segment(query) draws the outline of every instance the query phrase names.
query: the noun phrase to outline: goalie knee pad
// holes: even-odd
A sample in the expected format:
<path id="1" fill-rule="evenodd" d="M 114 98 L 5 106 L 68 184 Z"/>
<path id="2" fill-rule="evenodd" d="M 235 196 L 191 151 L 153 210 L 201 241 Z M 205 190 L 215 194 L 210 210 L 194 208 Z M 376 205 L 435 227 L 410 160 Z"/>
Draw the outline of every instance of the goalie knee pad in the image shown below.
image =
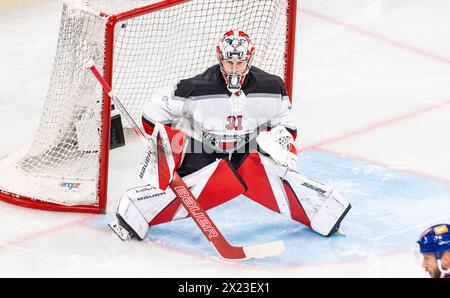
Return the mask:
<path id="1" fill-rule="evenodd" d="M 143 239 L 148 231 L 148 227 L 177 219 L 186 218 L 189 214 L 182 206 L 173 191 L 169 187 L 164 191 L 156 187 L 148 185 L 143 187 L 138 187 L 127 190 L 121 199 L 117 213 L 120 225 L 133 235 L 138 239 Z M 211 209 L 224 203 L 244 193 L 246 189 L 246 185 L 232 167 L 227 160 L 221 160 L 213 163 L 192 174 L 183 178 L 185 182 L 205 210 Z"/>
<path id="2" fill-rule="evenodd" d="M 234 169 L 228 160 L 219 160 L 183 178 L 186 184 L 202 206 L 204 210 L 208 210 L 220 205 L 244 193 L 248 189 L 246 185 Z M 168 190 L 172 193 L 173 201 L 158 213 L 149 223 L 151 226 L 178 219 L 185 218 L 188 216 L 188 212 L 182 207 L 180 202 L 172 191 Z"/>
<path id="3" fill-rule="evenodd" d="M 325 236 L 329 236 L 338 230 L 341 222 L 351 208 L 351 205 L 335 190 L 325 185 L 302 176 L 295 172 L 291 172 L 286 175 L 283 184 L 287 199 L 294 206 L 291 210 L 293 218 L 299 220 L 305 218 L 306 224 L 312 229 L 318 233 Z"/>
<path id="4" fill-rule="evenodd" d="M 286 172 L 286 168 L 278 165 L 271 159 L 256 152 L 252 152 L 243 163 L 237 171 L 249 187 L 244 195 L 267 208 L 271 210 L 285 215 L 307 226 L 318 233 L 325 236 L 329 236 L 337 230 L 341 222 L 352 206 L 344 199 L 340 195 L 337 191 L 323 184 L 307 178 L 294 171 L 290 171 Z"/>

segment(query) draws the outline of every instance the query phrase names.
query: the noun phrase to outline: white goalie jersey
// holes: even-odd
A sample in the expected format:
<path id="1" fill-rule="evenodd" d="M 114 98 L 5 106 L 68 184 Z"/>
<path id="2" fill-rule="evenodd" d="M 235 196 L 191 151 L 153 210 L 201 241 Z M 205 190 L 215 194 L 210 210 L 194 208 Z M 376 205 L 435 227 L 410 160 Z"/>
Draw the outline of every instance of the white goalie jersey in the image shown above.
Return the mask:
<path id="1" fill-rule="evenodd" d="M 276 76 L 267 73 L 255 67 L 252 67 L 240 91 L 233 94 L 228 90 L 222 76 L 219 65 L 214 65 L 201 74 L 186 80 L 182 80 L 173 88 L 168 88 L 155 96 L 144 106 L 143 119 L 144 128 L 150 134 L 156 122 L 179 127 L 181 123 L 188 124 L 180 128 L 191 137 L 212 148 L 217 152 L 230 152 L 237 151 L 256 137 L 259 131 L 280 125 L 286 128 L 295 138 L 296 134 L 296 125 L 290 112 L 291 104 L 282 79 Z"/>

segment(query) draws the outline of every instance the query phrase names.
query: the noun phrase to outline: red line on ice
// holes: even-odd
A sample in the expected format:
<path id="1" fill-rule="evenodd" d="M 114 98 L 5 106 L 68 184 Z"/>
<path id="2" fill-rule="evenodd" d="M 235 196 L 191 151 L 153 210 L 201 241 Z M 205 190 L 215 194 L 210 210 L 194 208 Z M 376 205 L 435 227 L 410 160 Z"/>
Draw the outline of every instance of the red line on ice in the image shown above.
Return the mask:
<path id="1" fill-rule="evenodd" d="M 450 58 L 445 57 L 417 47 L 396 40 L 362 28 L 319 13 L 305 8 L 301 8 L 298 10 L 305 14 L 315 18 L 320 19 L 327 22 L 335 25 L 340 26 L 357 33 L 382 41 L 391 45 L 395 47 L 404 49 L 430 59 L 441 62 L 446 64 L 450 64 Z"/>
<path id="2" fill-rule="evenodd" d="M 450 185 L 450 181 L 449 179 L 433 175 L 417 171 L 413 169 L 401 168 L 397 168 L 399 167 L 383 162 L 377 161 L 347 153 L 335 150 L 326 149 L 322 148 L 318 148 L 317 150 L 331 154 L 340 156 L 348 158 L 366 163 L 378 166 L 385 168 L 391 168 L 396 169 L 402 172 L 408 173 L 417 176 L 419 176 L 444 183 Z"/>
<path id="3" fill-rule="evenodd" d="M 26 242 L 57 232 L 61 231 L 65 229 L 76 225 L 84 222 L 87 220 L 92 218 L 92 216 L 88 216 L 90 217 L 85 217 L 60 225 L 39 231 L 33 231 L 28 235 L 23 236 L 6 242 L 4 243 L 0 243 L 0 250 L 10 249 L 12 245 L 13 246 L 19 245 Z"/>
<path id="4" fill-rule="evenodd" d="M 417 117 L 432 111 L 437 110 L 450 104 L 450 99 L 425 107 L 420 108 L 420 109 L 403 114 L 398 115 L 369 125 L 346 132 L 328 139 L 323 140 L 312 144 L 301 147 L 299 151 L 303 151 L 321 148 L 326 145 L 332 144 L 346 139 L 365 134 L 374 130 L 392 125 L 412 118 Z"/>
<path id="5" fill-rule="evenodd" d="M 346 132 L 331 138 L 320 141 L 304 147 L 298 151 L 303 151 L 316 149 L 335 154 L 340 155 L 357 160 L 385 167 L 395 168 L 394 166 L 377 161 L 370 160 L 345 153 L 322 148 L 324 146 L 357 136 L 370 132 L 379 128 L 387 127 L 396 123 L 410 119 L 444 107 L 450 104 L 450 99 L 425 107 L 418 110 L 396 116 L 388 119 Z M 448 58 L 394 39 L 368 30 L 322 14 L 306 8 L 301 8 L 298 10 L 304 14 L 338 26 L 342 27 L 359 34 L 384 42 L 392 46 L 406 50 L 427 58 L 446 64 L 450 64 L 450 59 Z M 450 184 L 450 180 L 444 178 L 431 175 L 408 169 L 398 169 L 402 171 Z"/>

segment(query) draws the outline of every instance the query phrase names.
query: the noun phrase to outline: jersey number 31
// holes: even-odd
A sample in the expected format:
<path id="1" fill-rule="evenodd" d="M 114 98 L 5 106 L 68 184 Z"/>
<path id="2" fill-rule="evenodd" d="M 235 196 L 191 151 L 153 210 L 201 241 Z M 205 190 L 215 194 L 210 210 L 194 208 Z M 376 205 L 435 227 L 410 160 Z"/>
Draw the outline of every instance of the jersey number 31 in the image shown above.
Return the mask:
<path id="1" fill-rule="evenodd" d="M 226 129 L 229 130 L 241 130 L 243 129 L 242 122 L 243 117 L 241 115 L 239 116 L 228 116 L 227 118 L 228 124 L 226 125 Z"/>

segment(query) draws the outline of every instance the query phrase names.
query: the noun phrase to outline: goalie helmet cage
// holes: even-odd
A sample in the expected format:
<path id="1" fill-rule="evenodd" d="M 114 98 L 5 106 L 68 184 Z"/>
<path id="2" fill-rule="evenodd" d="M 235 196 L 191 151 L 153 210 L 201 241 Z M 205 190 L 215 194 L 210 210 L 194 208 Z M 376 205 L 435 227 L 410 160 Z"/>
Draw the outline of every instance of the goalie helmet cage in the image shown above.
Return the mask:
<path id="1" fill-rule="evenodd" d="M 174 85 L 181 79 L 190 77 L 217 63 L 215 52 L 215 45 L 222 34 L 231 29 L 243 30 L 249 34 L 256 48 L 256 56 L 253 65 L 284 78 L 289 96 L 292 96 L 296 13 L 296 0 L 169 0 L 163 1 L 139 0 L 73 0 L 64 2 L 55 60 L 42 116 L 33 141 L 30 146 L 0 159 L 0 200 L 31 208 L 58 211 L 104 213 L 106 209 L 111 105 L 111 101 L 86 66 L 90 61 L 94 62 L 136 122 L 140 123 L 142 109 L 146 99 L 165 86 Z"/>

